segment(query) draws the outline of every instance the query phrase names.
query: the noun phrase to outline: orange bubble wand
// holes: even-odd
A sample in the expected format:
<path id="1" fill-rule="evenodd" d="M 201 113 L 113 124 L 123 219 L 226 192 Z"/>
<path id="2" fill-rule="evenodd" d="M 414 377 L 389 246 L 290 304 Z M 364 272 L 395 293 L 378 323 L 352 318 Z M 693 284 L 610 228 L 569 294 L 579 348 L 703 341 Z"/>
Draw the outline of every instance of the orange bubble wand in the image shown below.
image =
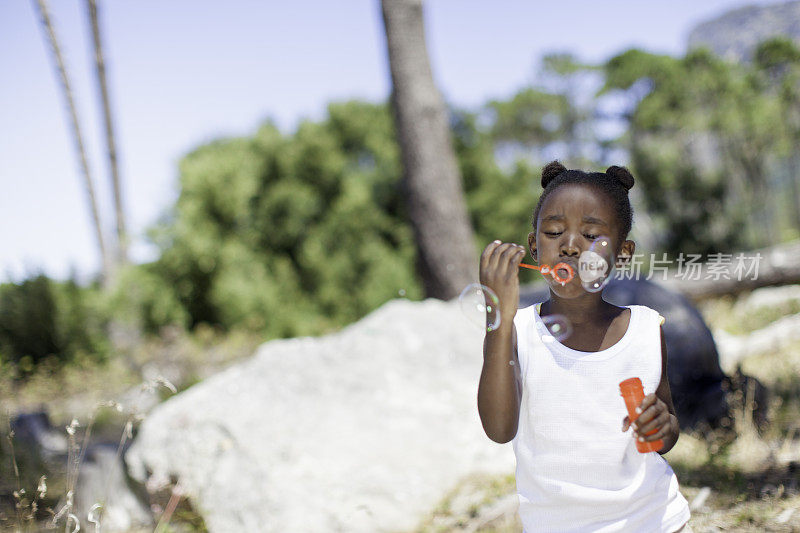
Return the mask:
<path id="1" fill-rule="evenodd" d="M 552 269 L 547 263 L 540 266 L 521 263 L 518 266 L 525 268 L 538 271 L 543 275 L 550 274 L 557 283 L 565 284 L 572 280 L 574 276 L 574 270 L 571 265 L 562 262 L 557 264 Z M 568 274 L 564 277 L 559 276 L 558 271 L 559 269 L 564 269 Z"/>

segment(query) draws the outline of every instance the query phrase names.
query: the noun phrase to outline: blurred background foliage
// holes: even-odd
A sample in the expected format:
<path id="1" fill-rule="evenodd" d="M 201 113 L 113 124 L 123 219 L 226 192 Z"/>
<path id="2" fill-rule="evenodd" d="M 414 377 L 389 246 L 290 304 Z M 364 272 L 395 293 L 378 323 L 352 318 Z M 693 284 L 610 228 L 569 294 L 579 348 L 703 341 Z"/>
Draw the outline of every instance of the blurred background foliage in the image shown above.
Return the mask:
<path id="1" fill-rule="evenodd" d="M 131 324 L 146 334 L 157 335 L 167 326 L 189 330 L 208 325 L 224 331 L 251 331 L 264 339 L 327 333 L 355 320 L 394 297 L 421 298 L 412 231 L 403 204 L 399 155 L 389 105 L 353 101 L 330 104 L 324 120 L 303 122 L 293 133 L 283 133 L 268 121 L 252 136 L 217 140 L 194 149 L 180 162 L 180 196 L 149 234 L 160 253 L 152 263 L 129 266 L 119 274 L 114 290 L 51 280 L 40 274 L 0 286 L 0 363 L 22 378 L 43 362 L 102 361 L 110 351 L 104 330 L 112 318 Z M 761 44 L 751 63 L 729 63 L 701 49 L 676 58 L 630 49 L 598 65 L 583 64 L 567 53 L 543 57 L 536 85 L 472 110 L 450 109 L 450 122 L 478 252 L 492 239 L 524 243 L 538 194 L 540 165 L 557 157 L 570 167 L 603 168 L 611 164 L 628 164 L 636 177 L 634 239 L 647 237 L 645 251 L 672 254 L 725 252 L 766 246 L 800 238 L 800 162 L 796 147 L 800 139 L 800 52 L 790 40 L 776 39 Z"/>
<path id="2" fill-rule="evenodd" d="M 796 171 L 797 121 L 792 115 L 800 104 L 797 82 L 800 66 L 795 45 L 789 40 L 779 39 L 763 43 L 756 52 L 756 61 L 750 64 L 728 63 L 704 50 L 693 51 L 683 58 L 658 56 L 631 49 L 606 63 L 606 82 L 602 92 L 623 92 L 629 100 L 625 146 L 629 149 L 630 161 L 644 193 L 645 207 L 656 220 L 663 250 L 670 253 L 711 253 L 719 250 L 762 247 L 798 237 L 800 202 Z"/>
<path id="3" fill-rule="evenodd" d="M 63 362 L 102 362 L 107 355 L 108 347 L 104 326 L 106 313 L 100 292 L 97 287 L 80 287 L 74 281 L 56 282 L 40 273 L 20 282 L 0 285 L 0 368 L 17 377 L 24 377 L 33 372 L 36 367 L 46 365 L 55 369 Z"/>

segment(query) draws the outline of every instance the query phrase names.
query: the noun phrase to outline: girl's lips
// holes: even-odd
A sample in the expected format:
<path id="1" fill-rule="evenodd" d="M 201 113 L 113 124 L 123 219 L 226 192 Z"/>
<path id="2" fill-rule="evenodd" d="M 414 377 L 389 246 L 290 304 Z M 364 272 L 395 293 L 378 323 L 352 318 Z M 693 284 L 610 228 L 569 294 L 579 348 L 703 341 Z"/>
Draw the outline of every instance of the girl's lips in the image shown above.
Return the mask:
<path id="1" fill-rule="evenodd" d="M 577 271 L 575 266 L 570 262 L 562 261 L 553 266 L 553 275 L 554 281 L 561 284 L 562 286 L 571 281 L 574 277 Z"/>

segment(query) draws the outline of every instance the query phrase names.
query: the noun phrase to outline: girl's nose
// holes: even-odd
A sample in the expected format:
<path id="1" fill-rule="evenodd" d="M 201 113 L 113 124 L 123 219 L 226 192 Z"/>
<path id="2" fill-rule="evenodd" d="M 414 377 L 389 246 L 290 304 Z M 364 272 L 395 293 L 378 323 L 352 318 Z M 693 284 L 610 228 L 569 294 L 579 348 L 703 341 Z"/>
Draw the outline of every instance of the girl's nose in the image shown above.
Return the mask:
<path id="1" fill-rule="evenodd" d="M 577 236 L 571 234 L 565 234 L 565 237 L 561 244 L 561 255 L 571 257 L 579 257 L 580 251 L 577 245 Z"/>

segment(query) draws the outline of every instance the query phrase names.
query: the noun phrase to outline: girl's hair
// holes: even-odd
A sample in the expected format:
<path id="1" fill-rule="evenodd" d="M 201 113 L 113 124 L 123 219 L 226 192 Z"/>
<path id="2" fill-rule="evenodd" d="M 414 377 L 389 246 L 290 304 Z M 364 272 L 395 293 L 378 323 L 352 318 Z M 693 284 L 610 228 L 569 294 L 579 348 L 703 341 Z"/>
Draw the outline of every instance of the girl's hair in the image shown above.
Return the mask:
<path id="1" fill-rule="evenodd" d="M 569 170 L 557 161 L 552 161 L 543 168 L 542 173 L 541 183 L 544 190 L 539 199 L 533 214 L 532 225 L 534 233 L 537 229 L 539 212 L 546 198 L 562 185 L 575 184 L 592 186 L 606 195 L 613 202 L 620 226 L 620 240 L 624 240 L 627 236 L 631 229 L 633 212 L 628 195 L 628 190 L 634 186 L 634 178 L 627 168 L 619 166 L 610 166 L 604 173 L 598 172 L 586 172 L 579 170 Z"/>

